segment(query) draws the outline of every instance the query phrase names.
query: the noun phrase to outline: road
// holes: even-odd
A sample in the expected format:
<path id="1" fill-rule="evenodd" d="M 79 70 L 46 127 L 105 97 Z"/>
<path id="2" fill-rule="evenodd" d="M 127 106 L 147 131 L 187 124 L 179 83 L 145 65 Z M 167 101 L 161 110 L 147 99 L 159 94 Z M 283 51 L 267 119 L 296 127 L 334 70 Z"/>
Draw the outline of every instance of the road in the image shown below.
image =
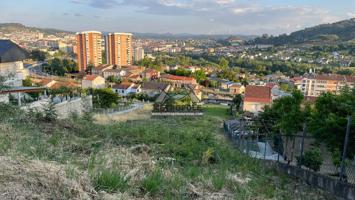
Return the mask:
<path id="1" fill-rule="evenodd" d="M 32 64 L 25 64 L 24 66 L 27 70 L 28 68 L 28 70 L 31 75 L 35 74 L 33 75 L 46 76 L 51 76 L 48 74 L 43 72 L 42 69 L 42 64 L 46 63 L 48 62 L 37 61 L 39 62 L 36 62 Z"/>

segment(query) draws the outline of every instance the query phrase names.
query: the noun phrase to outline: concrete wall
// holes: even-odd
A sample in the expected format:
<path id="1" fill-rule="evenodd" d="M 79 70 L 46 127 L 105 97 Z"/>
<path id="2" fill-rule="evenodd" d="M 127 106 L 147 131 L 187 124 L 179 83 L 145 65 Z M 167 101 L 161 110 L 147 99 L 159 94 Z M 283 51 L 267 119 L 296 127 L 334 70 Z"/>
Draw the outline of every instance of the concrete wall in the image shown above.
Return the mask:
<path id="1" fill-rule="evenodd" d="M 93 107 L 92 100 L 92 96 L 86 96 L 88 97 L 84 97 L 69 101 L 65 101 L 57 104 L 55 105 L 55 109 L 58 115 L 58 118 L 65 118 L 69 117 L 72 113 L 75 113 L 79 115 L 80 116 L 87 111 L 90 111 Z"/>
<path id="2" fill-rule="evenodd" d="M 263 108 L 267 105 L 271 105 L 266 103 L 250 102 L 244 102 L 243 105 L 243 110 L 246 111 L 251 112 L 257 114 L 259 112 L 263 111 Z"/>
<path id="3" fill-rule="evenodd" d="M 3 103 L 9 103 L 9 95 L 7 94 L 0 94 L 0 102 Z"/>
<path id="4" fill-rule="evenodd" d="M 12 62 L 4 63 L 0 63 L 0 76 L 2 76 L 6 78 L 5 83 L 3 84 L 10 86 L 22 86 L 22 80 L 23 80 L 29 75 L 28 70 L 24 68 L 22 61 L 17 61 L 19 62 Z"/>
<path id="5" fill-rule="evenodd" d="M 72 99 L 68 101 L 63 101 L 54 105 L 54 108 L 58 116 L 58 118 L 63 119 L 69 117 L 72 113 L 76 113 L 80 116 L 86 112 L 92 110 L 93 106 L 92 100 L 92 96 L 88 96 L 79 98 L 75 99 Z M 49 99 L 45 99 L 38 101 L 34 102 L 29 105 L 23 106 L 22 109 L 26 110 L 33 109 L 38 111 L 42 111 L 50 104 Z"/>
<path id="6" fill-rule="evenodd" d="M 343 182 L 340 182 L 338 178 L 335 178 L 316 173 L 312 171 L 281 163 L 277 163 L 269 161 L 263 161 L 265 162 L 269 165 L 275 167 L 291 176 L 299 178 L 306 182 L 312 186 L 317 187 L 334 195 L 343 199 L 351 200 L 355 200 L 355 185 Z"/>

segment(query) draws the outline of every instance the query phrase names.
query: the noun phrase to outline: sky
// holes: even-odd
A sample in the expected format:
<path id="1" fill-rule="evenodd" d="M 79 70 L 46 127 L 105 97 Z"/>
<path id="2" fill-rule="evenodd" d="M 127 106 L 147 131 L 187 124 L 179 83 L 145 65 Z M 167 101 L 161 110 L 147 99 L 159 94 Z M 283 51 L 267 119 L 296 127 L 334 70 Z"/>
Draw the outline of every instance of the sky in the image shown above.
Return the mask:
<path id="1" fill-rule="evenodd" d="M 54 28 L 72 31 L 96 30 L 100 31 L 119 32 L 164 33 L 216 34 L 232 34 L 259 35 L 265 33 L 277 35 L 324 23 L 330 23 L 355 17 L 355 0 L 0 0 L 0 23 L 15 22 L 31 26 L 46 28 Z"/>

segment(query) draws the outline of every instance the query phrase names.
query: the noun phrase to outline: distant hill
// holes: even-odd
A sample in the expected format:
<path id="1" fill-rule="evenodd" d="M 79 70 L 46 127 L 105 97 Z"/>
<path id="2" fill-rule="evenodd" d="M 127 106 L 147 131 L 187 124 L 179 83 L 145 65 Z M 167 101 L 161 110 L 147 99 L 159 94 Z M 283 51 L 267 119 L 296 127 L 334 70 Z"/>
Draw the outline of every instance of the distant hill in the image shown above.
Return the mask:
<path id="1" fill-rule="evenodd" d="M 134 33 L 135 37 L 142 38 L 162 39 L 180 40 L 193 39 L 205 39 L 220 40 L 224 40 L 230 37 L 237 37 L 241 39 L 242 40 L 251 40 L 257 37 L 258 36 L 250 35 L 244 35 L 216 34 L 212 35 L 208 34 L 195 34 L 183 33 L 179 34 L 167 33 L 160 33 L 162 34 L 154 33 Z"/>
<path id="2" fill-rule="evenodd" d="M 281 45 L 290 44 L 313 43 L 335 43 L 344 42 L 355 39 L 355 18 L 351 19 L 329 24 L 324 24 L 308 28 L 298 31 L 292 33 L 288 35 L 285 34 L 274 37 L 275 36 L 270 36 L 264 35 L 253 40 L 252 42 L 258 44 L 266 44 Z"/>
<path id="3" fill-rule="evenodd" d="M 30 31 L 41 32 L 45 34 L 52 35 L 68 34 L 73 33 L 73 32 L 61 30 L 49 28 L 44 28 L 28 27 L 22 24 L 18 23 L 0 23 L 0 32 L 6 33 L 10 33 L 16 31 Z"/>
<path id="4" fill-rule="evenodd" d="M 184 33 L 180 34 L 166 33 L 133 33 L 136 38 L 141 38 L 156 39 L 175 40 L 198 39 L 205 39 L 222 40 L 226 39 L 232 35 L 227 35 L 221 34 L 217 35 L 199 34 L 194 34 Z M 29 27 L 19 23 L 0 23 L 0 32 L 7 33 L 9 33 L 22 30 L 41 32 L 48 35 L 74 34 L 74 32 L 49 28 L 43 28 Z M 243 40 L 251 40 L 258 36 L 246 35 L 233 35 L 231 36 L 237 37 Z M 109 33 L 104 31 L 103 34 L 107 34 Z"/>

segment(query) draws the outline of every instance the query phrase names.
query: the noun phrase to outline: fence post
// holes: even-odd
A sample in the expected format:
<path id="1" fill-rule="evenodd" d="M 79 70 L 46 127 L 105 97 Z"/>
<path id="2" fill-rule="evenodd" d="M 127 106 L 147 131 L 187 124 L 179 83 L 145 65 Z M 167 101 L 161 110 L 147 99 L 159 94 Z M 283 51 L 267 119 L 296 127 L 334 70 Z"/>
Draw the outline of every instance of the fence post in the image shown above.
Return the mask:
<path id="1" fill-rule="evenodd" d="M 304 141 L 306 133 L 306 123 L 304 123 L 303 126 L 303 131 L 301 145 L 301 151 L 300 156 L 301 162 L 297 162 L 298 167 L 301 167 L 302 165 L 303 156 L 304 150 Z"/>
<path id="2" fill-rule="evenodd" d="M 266 148 L 267 138 L 265 134 L 264 145 L 264 160 L 266 160 Z"/>
<path id="3" fill-rule="evenodd" d="M 346 155 L 348 143 L 349 133 L 350 135 L 350 130 L 352 122 L 352 117 L 350 116 L 348 116 L 348 120 L 347 124 L 346 133 L 344 141 L 343 152 L 341 165 L 340 180 L 342 181 L 346 181 L 345 166 Z"/>
<path id="4" fill-rule="evenodd" d="M 280 156 L 280 145 L 281 147 L 280 143 L 282 142 L 281 136 L 277 136 L 277 139 L 275 139 L 279 141 L 277 143 L 278 148 L 277 146 L 278 150 L 277 155 L 278 153 L 277 157 L 277 161 L 279 164 Z"/>

